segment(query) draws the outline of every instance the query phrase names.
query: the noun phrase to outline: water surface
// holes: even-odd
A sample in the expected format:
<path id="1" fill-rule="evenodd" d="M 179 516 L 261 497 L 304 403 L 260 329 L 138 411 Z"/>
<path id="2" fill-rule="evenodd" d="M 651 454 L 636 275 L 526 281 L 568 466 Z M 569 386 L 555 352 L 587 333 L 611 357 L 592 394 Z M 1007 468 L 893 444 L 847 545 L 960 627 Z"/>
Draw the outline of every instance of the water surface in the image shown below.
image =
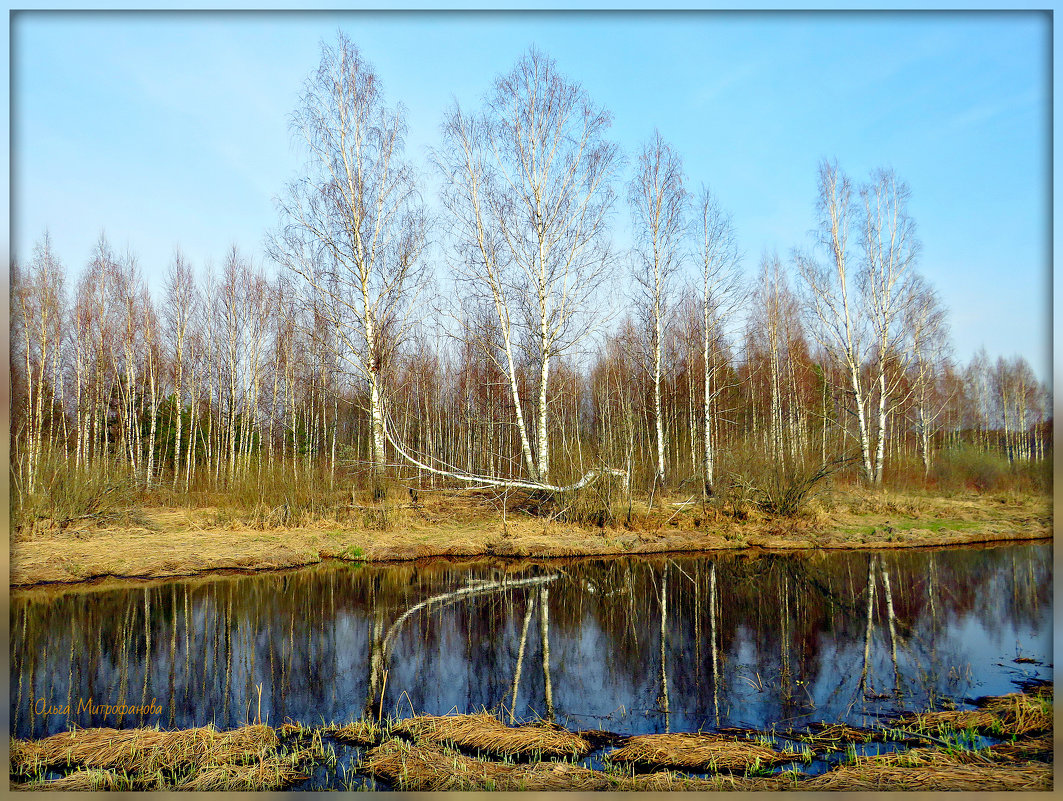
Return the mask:
<path id="1" fill-rule="evenodd" d="M 1051 678 L 1051 545 L 1040 543 L 1000 547 L 907 551 L 600 559 L 508 566 L 487 562 L 364 566 L 336 563 L 283 573 L 216 577 L 98 589 L 16 593 L 11 606 L 12 733 L 34 738 L 81 726 L 235 727 L 258 717 L 276 725 L 289 718 L 305 723 L 346 722 L 366 713 L 396 717 L 489 709 L 516 721 L 548 716 L 571 728 L 599 728 L 622 733 L 692 731 L 732 726 L 785 730 L 823 721 L 865 725 L 898 710 L 967 703 L 977 696 L 1010 692 L 1026 678 Z M 138 707 L 132 714 L 99 709 L 104 705 Z"/>

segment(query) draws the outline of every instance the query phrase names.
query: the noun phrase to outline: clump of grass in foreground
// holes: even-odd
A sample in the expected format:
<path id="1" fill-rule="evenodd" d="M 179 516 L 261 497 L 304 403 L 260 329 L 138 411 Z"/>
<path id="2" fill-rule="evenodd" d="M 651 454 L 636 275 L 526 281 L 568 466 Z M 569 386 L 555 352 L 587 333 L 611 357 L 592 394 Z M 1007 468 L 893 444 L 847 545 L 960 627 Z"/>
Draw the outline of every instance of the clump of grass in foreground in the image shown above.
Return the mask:
<path id="1" fill-rule="evenodd" d="M 297 749 L 285 754 L 278 753 L 279 740 L 275 731 L 265 725 L 251 725 L 227 732 L 219 732 L 210 727 L 169 732 L 152 729 L 77 729 L 35 741 L 11 739 L 11 771 L 16 775 L 30 778 L 25 789 L 102 789 L 257 790 L 280 789 L 306 777 L 301 770 L 301 765 L 320 760 L 324 755 L 319 746 Z M 67 769 L 71 767 L 80 768 L 59 779 L 45 781 L 42 777 L 45 768 Z"/>
<path id="2" fill-rule="evenodd" d="M 214 791 L 230 790 L 237 791 L 260 791 L 281 790 L 309 777 L 289 758 L 274 756 L 263 758 L 252 764 L 222 764 L 202 766 L 170 779 L 161 771 L 153 775 L 123 773 L 101 769 L 78 770 L 57 779 L 45 780 L 40 779 L 12 786 L 18 790 L 66 791 L 118 791 L 141 790 Z"/>
<path id="3" fill-rule="evenodd" d="M 32 771 L 39 766 L 79 765 L 92 768 L 152 774 L 160 769 L 174 771 L 187 766 L 248 761 L 267 754 L 278 746 L 277 734 L 271 728 L 261 725 L 254 725 L 220 733 L 211 726 L 170 732 L 153 729 L 131 729 L 85 728 L 57 734 L 41 740 L 11 740 L 11 765 Z"/>
<path id="4" fill-rule="evenodd" d="M 465 749 L 518 757 L 580 757 L 591 751 L 591 745 L 585 738 L 562 729 L 545 725 L 530 725 L 513 728 L 506 726 L 488 713 L 471 715 L 424 716 L 407 719 L 392 727 L 392 733 L 403 735 L 417 740 L 458 746 Z"/>
<path id="5" fill-rule="evenodd" d="M 1046 764 L 1034 763 L 1007 765 L 997 763 L 969 764 L 954 756 L 938 751 L 928 750 L 858 758 L 853 764 L 843 765 L 814 778 L 801 781 L 796 789 L 811 791 L 864 791 L 871 790 L 938 791 L 1007 791 L 1018 790 L 1033 791 L 1050 789 L 1052 785 L 1052 767 Z"/>
<path id="6" fill-rule="evenodd" d="M 1006 735 L 1025 736 L 1051 732 L 1053 725 L 1053 705 L 1050 687 L 1047 695 L 1018 693 L 981 699 L 980 708 L 972 710 L 950 710 L 921 713 L 898 721 L 899 727 L 921 731 L 952 731 L 969 729 L 997 736 Z"/>
<path id="7" fill-rule="evenodd" d="M 384 738 L 385 727 L 370 719 L 363 719 L 344 725 L 330 724 L 322 727 L 321 731 L 341 743 L 359 746 L 369 746 L 379 744 Z"/>
<path id="8" fill-rule="evenodd" d="M 154 789 L 158 784 L 156 778 L 148 781 L 122 773 L 106 770 L 92 769 L 90 770 L 78 770 L 60 778 L 47 780 L 38 778 L 27 782 L 13 783 L 12 789 L 19 790 L 67 791 L 124 791 Z"/>
<path id="9" fill-rule="evenodd" d="M 718 776 L 706 779 L 695 779 L 668 772 L 639 776 L 612 774 L 593 770 L 566 762 L 538 762 L 530 765 L 494 762 L 476 759 L 428 745 L 413 745 L 398 739 L 392 739 L 369 752 L 359 768 L 401 790 L 420 792 L 427 791 L 465 791 L 488 790 L 511 791 L 616 791 L 635 790 L 658 791 L 699 791 L 729 789 L 749 791 L 786 789 L 794 784 L 791 776 L 752 777 Z"/>
<path id="10" fill-rule="evenodd" d="M 801 757 L 793 752 L 781 753 L 761 743 L 713 734 L 678 733 L 674 734 L 642 735 L 629 738 L 622 747 L 608 754 L 607 759 L 614 763 L 629 763 L 652 767 L 663 767 L 700 772 L 712 770 L 747 771 L 785 763 Z"/>

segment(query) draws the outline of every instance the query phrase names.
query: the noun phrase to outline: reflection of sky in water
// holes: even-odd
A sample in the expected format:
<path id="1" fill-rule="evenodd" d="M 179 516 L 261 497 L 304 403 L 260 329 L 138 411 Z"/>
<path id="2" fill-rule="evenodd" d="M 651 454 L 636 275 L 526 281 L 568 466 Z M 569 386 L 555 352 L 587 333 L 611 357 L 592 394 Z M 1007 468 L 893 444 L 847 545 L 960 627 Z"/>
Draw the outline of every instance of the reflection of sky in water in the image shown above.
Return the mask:
<path id="1" fill-rule="evenodd" d="M 288 717 L 308 723 L 352 720 L 370 708 L 393 716 L 510 709 L 525 613 L 531 605 L 515 709 L 518 719 L 547 714 L 538 587 L 546 588 L 549 608 L 549 678 L 556 717 L 568 726 L 630 732 L 685 731 L 712 728 L 717 725 L 786 728 L 823 720 L 865 724 L 899 709 L 1012 691 L 1022 677 L 1050 676 L 1052 638 L 1051 547 L 1043 544 L 989 549 L 885 554 L 880 559 L 890 577 L 898 638 L 896 675 L 891 655 L 888 611 L 881 583 L 876 594 L 866 694 L 860 687 L 866 631 L 868 554 L 715 558 L 719 685 L 712 682 L 709 558 L 591 561 L 510 571 L 508 587 L 455 598 L 411 615 L 393 631 L 388 659 L 373 658 L 375 648 L 407 608 L 481 580 L 497 583 L 503 573 L 488 564 L 380 568 L 322 567 L 295 573 L 179 582 L 142 588 L 18 596 L 12 600 L 12 707 L 19 736 L 48 734 L 68 727 L 65 715 L 34 715 L 37 698 L 59 705 L 89 697 L 100 703 L 155 701 L 164 713 L 146 718 L 76 718 L 83 725 L 237 726 L 260 712 L 275 724 Z M 660 593 L 666 563 L 668 595 L 662 684 Z M 1019 656 L 1044 661 L 1042 666 L 1013 662 Z"/>

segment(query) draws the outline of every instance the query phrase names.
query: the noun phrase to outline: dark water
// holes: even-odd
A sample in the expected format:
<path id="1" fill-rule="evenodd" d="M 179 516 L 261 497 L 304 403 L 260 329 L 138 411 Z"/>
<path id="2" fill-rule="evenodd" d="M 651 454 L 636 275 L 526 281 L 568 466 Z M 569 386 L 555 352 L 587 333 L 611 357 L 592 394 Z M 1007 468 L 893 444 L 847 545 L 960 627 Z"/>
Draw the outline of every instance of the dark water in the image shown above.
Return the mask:
<path id="1" fill-rule="evenodd" d="M 1052 677 L 1052 553 L 1050 544 L 927 551 L 593 560 L 512 567 L 486 563 L 374 567 L 333 564 L 280 574 L 217 577 L 112 589 L 17 593 L 11 601 L 11 697 L 13 733 L 40 738 L 76 723 L 87 726 L 235 727 L 258 717 L 277 725 L 289 718 L 308 724 L 356 719 L 368 711 L 390 717 L 493 709 L 518 720 L 550 715 L 571 728 L 600 728 L 622 733 L 685 731 L 731 726 L 786 729 L 820 721 L 868 724 L 885 714 L 1012 691 L 1023 679 Z M 91 703 L 149 708 L 131 714 L 83 707 Z M 869 640 L 869 569 L 875 579 Z"/>

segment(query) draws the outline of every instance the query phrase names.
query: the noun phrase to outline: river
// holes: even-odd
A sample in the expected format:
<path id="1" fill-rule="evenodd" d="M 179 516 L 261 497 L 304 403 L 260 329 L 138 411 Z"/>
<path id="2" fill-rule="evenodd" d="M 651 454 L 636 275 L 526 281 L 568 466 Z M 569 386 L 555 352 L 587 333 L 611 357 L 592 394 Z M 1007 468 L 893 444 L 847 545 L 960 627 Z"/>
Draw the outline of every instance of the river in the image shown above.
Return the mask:
<path id="1" fill-rule="evenodd" d="M 625 734 L 709 730 L 721 727 L 794 729 L 819 721 L 867 725 L 885 715 L 1013 691 L 1027 679 L 1052 677 L 1052 551 L 1049 542 L 995 547 L 898 551 L 633 557 L 544 563 L 446 562 L 376 566 L 329 563 L 290 572 L 19 592 L 11 598 L 11 730 L 18 737 L 40 737 L 78 726 L 234 727 L 257 718 L 272 724 L 346 722 L 366 714 L 393 717 L 493 710 L 509 722 L 549 717 L 570 728 L 609 730 Z"/>

